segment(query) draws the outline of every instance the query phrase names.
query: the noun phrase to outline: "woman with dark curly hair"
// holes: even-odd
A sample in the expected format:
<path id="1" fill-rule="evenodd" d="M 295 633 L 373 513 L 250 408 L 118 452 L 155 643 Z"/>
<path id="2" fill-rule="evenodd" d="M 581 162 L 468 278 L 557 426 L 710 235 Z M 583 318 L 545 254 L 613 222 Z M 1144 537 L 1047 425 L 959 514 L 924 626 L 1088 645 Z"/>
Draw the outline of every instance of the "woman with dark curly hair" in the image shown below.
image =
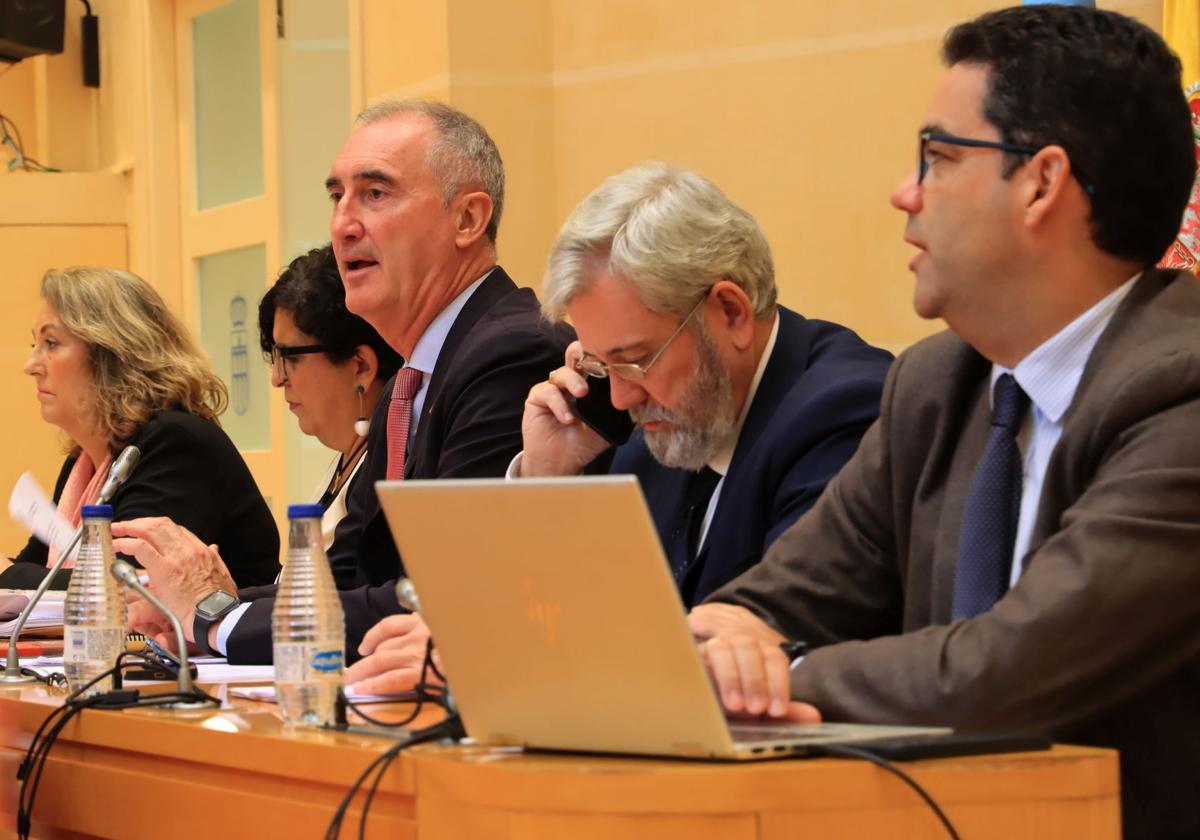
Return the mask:
<path id="1" fill-rule="evenodd" d="M 206 543 L 217 544 L 238 586 L 270 583 L 278 571 L 279 537 L 271 514 L 238 450 L 219 426 L 218 417 L 227 404 L 227 390 L 181 322 L 170 312 L 158 292 L 136 275 L 115 269 L 82 267 L 47 271 L 41 283 L 42 302 L 33 325 L 33 348 L 23 370 L 35 380 L 43 419 L 61 428 L 67 437 L 67 456 L 53 494 L 60 514 L 77 526 L 83 505 L 94 502 L 115 455 L 127 445 L 137 445 L 142 457 L 127 481 L 110 499 L 116 520 L 163 515 L 188 528 Z M 0 588 L 30 588 L 42 581 L 57 553 L 33 537 L 11 564 L 1 559 Z M 67 567 L 51 585 L 64 589 L 70 575 Z"/>
<path id="2" fill-rule="evenodd" d="M 327 510 L 322 525 L 326 548 L 331 543 L 337 522 L 344 516 L 346 492 L 365 455 L 368 423 L 385 384 L 402 365 L 402 359 L 363 319 L 346 310 L 344 288 L 330 246 L 324 246 L 294 259 L 264 296 L 259 306 L 260 343 L 272 366 L 271 384 L 282 389 L 290 410 L 296 415 L 301 431 L 338 453 L 313 496 Z"/>

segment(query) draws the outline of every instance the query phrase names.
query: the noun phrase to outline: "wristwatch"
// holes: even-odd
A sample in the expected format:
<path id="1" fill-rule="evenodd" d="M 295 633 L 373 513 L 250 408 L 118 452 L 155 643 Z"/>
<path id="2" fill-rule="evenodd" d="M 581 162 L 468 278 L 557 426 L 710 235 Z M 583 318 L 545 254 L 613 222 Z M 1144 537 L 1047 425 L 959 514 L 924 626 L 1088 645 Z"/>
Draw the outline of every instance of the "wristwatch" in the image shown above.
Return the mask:
<path id="1" fill-rule="evenodd" d="M 788 639 L 780 643 L 780 647 L 787 657 L 790 664 L 794 666 L 795 662 L 799 659 L 803 658 L 809 651 L 809 645 L 804 641 Z"/>
<path id="2" fill-rule="evenodd" d="M 240 602 L 236 594 L 223 590 L 218 589 L 211 592 L 196 605 L 194 613 L 193 630 L 193 636 L 195 643 L 205 655 L 214 656 L 222 655 L 217 651 L 213 650 L 208 643 L 209 632 L 212 625 L 218 622 L 238 606 Z"/>

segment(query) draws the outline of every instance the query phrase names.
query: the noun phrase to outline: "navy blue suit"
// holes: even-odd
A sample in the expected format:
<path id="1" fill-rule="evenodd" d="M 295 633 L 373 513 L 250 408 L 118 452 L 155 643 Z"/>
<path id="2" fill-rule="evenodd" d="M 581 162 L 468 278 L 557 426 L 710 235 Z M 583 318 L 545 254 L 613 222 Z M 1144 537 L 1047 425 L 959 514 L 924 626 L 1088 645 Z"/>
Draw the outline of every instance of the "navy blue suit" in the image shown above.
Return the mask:
<path id="1" fill-rule="evenodd" d="M 893 356 L 862 341 L 855 333 L 837 324 L 805 318 L 780 306 L 778 336 L 738 440 L 704 544 L 698 556 L 691 557 L 690 540 L 695 540 L 714 485 L 701 473 L 661 466 L 649 452 L 640 429 L 616 453 L 609 472 L 637 475 L 666 552 L 675 569 L 681 562 L 686 570 L 678 580 L 684 602 L 689 607 L 758 562 L 772 542 L 815 502 L 822 490 L 856 450 L 863 434 L 879 415 L 882 385 Z"/>

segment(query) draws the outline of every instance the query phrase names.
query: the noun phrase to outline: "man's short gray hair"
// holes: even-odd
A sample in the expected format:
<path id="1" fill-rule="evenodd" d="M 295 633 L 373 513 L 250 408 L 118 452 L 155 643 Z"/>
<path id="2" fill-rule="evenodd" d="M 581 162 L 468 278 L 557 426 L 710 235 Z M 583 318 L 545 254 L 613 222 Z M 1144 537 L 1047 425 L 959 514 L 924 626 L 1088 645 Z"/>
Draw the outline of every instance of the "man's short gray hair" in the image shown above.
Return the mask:
<path id="1" fill-rule="evenodd" d="M 503 163 L 496 145 L 485 129 L 473 118 L 446 103 L 422 100 L 392 100 L 379 101 L 365 108 L 357 117 L 358 125 L 367 125 L 409 115 L 424 115 L 434 123 L 438 136 L 430 145 L 427 160 L 442 192 L 443 200 L 446 205 L 464 189 L 478 189 L 488 194 L 492 201 L 492 214 L 486 229 L 487 238 L 495 244 L 504 203 L 505 183 Z"/>
<path id="2" fill-rule="evenodd" d="M 696 173 L 661 163 L 644 163 L 609 178 L 580 203 L 565 222 L 551 250 L 542 288 L 543 312 L 551 320 L 562 320 L 569 302 L 592 285 L 599 268 L 631 280 L 643 305 L 652 311 L 684 314 L 720 279 L 732 280 L 745 291 L 758 318 L 773 312 L 777 297 L 771 252 L 765 236 L 754 217 L 728 199 L 713 183 Z"/>

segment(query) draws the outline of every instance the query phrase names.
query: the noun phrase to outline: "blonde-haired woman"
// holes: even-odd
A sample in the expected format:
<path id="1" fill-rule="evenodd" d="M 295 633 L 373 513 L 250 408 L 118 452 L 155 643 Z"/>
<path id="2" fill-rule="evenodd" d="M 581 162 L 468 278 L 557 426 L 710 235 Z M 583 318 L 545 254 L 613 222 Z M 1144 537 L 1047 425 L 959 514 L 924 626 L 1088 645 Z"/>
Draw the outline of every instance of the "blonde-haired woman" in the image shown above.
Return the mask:
<path id="1" fill-rule="evenodd" d="M 35 379 L 43 419 L 61 428 L 68 438 L 68 455 L 59 476 L 54 497 L 61 515 L 77 525 L 83 505 L 93 502 L 116 454 L 126 445 L 137 445 L 142 457 L 130 478 L 111 498 L 116 520 L 163 515 L 188 528 L 206 543 L 217 544 L 238 586 L 270 583 L 278 570 L 278 535 L 271 514 L 237 449 L 219 426 L 218 417 L 227 403 L 227 391 L 179 319 L 170 312 L 159 294 L 138 276 L 116 269 L 83 267 L 45 273 L 41 285 L 42 302 L 33 324 L 33 350 L 23 370 Z M 0 575 L 0 588 L 30 588 L 40 582 L 53 555 L 34 537 Z M 68 573 L 53 585 L 65 588 Z"/>

